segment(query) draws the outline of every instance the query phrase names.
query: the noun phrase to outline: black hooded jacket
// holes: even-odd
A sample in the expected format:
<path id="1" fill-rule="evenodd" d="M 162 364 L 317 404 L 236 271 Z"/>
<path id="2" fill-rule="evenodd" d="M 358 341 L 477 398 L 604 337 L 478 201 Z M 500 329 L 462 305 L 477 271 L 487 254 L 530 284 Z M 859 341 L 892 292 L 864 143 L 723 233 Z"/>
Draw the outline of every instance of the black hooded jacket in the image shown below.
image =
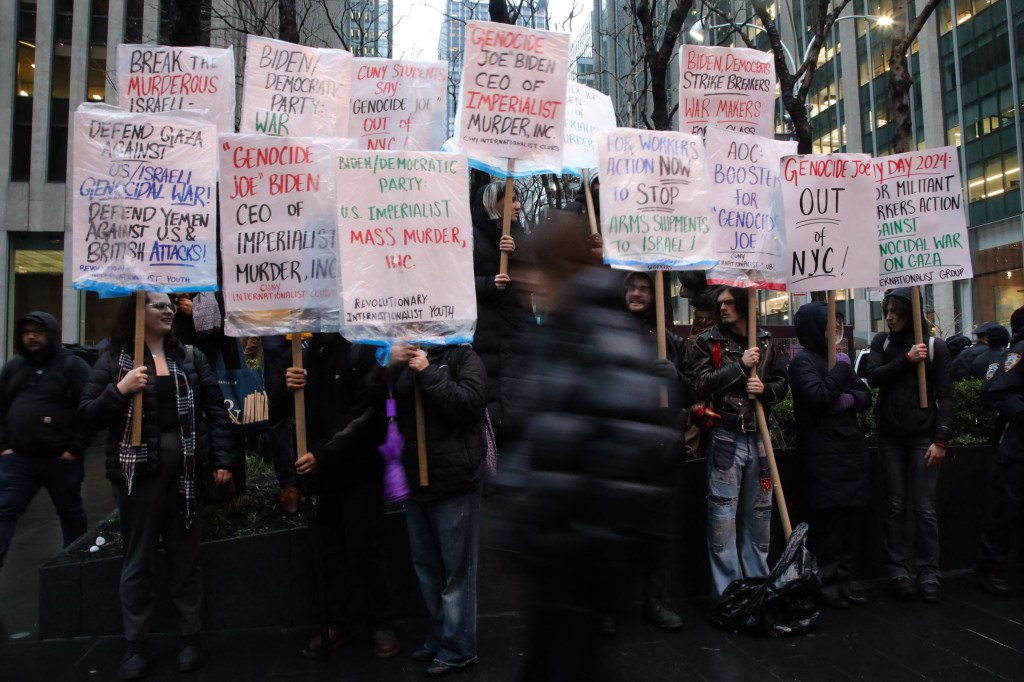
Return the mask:
<path id="1" fill-rule="evenodd" d="M 82 359 L 62 348 L 56 319 L 47 312 L 32 312 L 16 321 L 14 343 L 17 355 L 8 362 L 0 373 L 0 451 L 11 449 L 20 454 L 47 457 L 58 457 L 66 451 L 78 457 L 88 445 L 92 433 L 80 424 L 76 416 L 79 398 L 89 373 L 89 365 Z M 28 351 L 23 344 L 22 329 L 29 321 L 46 329 L 46 346 L 38 356 Z"/>
<path id="2" fill-rule="evenodd" d="M 850 364 L 838 361 L 830 371 L 827 366 L 827 342 L 824 336 L 828 317 L 827 303 L 814 302 L 801 306 L 794 319 L 797 336 L 804 349 L 789 365 L 789 377 L 797 423 L 798 450 L 801 457 L 807 502 L 813 508 L 832 508 L 865 506 L 869 501 L 870 462 L 866 440 L 855 413 L 868 410 L 871 405 L 871 392 L 854 373 Z M 840 411 L 835 410 L 836 402 L 844 392 L 853 397 L 852 408 Z"/>
<path id="3" fill-rule="evenodd" d="M 948 443 L 952 435 L 952 423 L 955 405 L 952 365 L 948 349 L 942 339 L 929 337 L 927 326 L 923 321 L 925 343 L 930 346 L 929 358 L 925 362 L 928 392 L 928 406 L 925 410 L 919 407 L 917 368 L 906 356 L 914 342 L 914 332 L 909 322 L 900 332 L 881 332 L 872 339 L 868 361 L 861 365 L 862 376 L 868 381 L 869 385 L 880 389 L 875 407 L 876 423 L 879 432 L 891 438 L 929 438 L 936 443 Z M 910 303 L 911 290 L 907 288 L 892 289 L 889 295 L 904 298 Z"/>

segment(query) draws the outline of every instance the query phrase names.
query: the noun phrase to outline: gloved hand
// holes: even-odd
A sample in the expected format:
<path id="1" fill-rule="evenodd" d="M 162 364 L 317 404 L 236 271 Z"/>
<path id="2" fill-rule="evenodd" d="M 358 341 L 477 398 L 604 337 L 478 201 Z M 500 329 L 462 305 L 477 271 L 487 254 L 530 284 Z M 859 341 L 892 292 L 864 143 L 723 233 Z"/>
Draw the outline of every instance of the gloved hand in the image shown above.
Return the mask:
<path id="1" fill-rule="evenodd" d="M 854 398 L 852 394 L 848 393 L 842 393 L 835 401 L 831 409 L 831 413 L 838 413 L 852 408 L 854 404 Z"/>
<path id="2" fill-rule="evenodd" d="M 837 351 L 836 356 L 836 362 L 839 363 L 839 362 L 844 363 L 848 365 L 852 365 L 851 358 L 847 354 Z"/>
<path id="3" fill-rule="evenodd" d="M 671 382 L 676 382 L 679 378 L 678 370 L 674 363 L 666 359 L 658 359 L 653 362 L 651 366 L 651 372 L 656 376 L 667 380 Z"/>
<path id="4" fill-rule="evenodd" d="M 721 416 L 702 403 L 697 403 L 691 409 L 691 422 L 704 430 L 710 430 L 714 425 L 715 420 L 720 420 Z"/>

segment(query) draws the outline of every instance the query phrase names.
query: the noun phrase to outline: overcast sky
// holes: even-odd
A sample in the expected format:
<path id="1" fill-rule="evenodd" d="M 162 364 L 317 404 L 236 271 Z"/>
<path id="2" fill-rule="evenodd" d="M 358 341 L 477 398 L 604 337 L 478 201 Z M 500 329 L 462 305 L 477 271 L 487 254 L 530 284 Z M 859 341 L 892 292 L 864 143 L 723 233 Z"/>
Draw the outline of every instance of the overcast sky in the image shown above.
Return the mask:
<path id="1" fill-rule="evenodd" d="M 397 59 L 409 59 L 436 60 L 439 34 L 444 15 L 445 0 L 394 0 L 395 23 L 393 57 Z M 554 29 L 568 17 L 574 4 L 574 0 L 549 0 L 550 26 Z M 593 3 L 589 0 L 575 0 L 575 7 L 584 13 L 572 21 L 574 38 L 578 33 L 591 9 Z"/>

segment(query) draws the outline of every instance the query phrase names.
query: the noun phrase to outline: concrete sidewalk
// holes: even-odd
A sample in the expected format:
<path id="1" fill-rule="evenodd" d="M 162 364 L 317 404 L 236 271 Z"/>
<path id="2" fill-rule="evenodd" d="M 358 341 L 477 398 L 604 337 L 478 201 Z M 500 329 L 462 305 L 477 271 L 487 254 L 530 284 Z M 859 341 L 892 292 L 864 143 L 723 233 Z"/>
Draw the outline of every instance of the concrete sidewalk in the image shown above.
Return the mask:
<path id="1" fill-rule="evenodd" d="M 602 657 L 611 680 L 831 680 L 1020 680 L 1024 675 L 1024 586 L 1017 578 L 1014 599 L 997 599 L 978 591 L 967 573 L 947 579 L 945 598 L 937 605 L 897 603 L 873 590 L 869 605 L 844 612 L 826 611 L 814 633 L 786 639 L 724 633 L 706 623 L 704 600 L 685 601 L 682 611 L 686 624 L 681 632 L 667 634 L 639 620 L 638 612 L 621 617 L 618 634 L 606 640 Z M 424 679 L 424 665 L 412 662 L 407 655 L 421 643 L 425 621 L 399 621 L 397 628 L 404 650 L 390 660 L 375 659 L 367 642 L 351 642 L 326 660 L 308 661 L 299 652 L 307 632 L 270 630 L 217 632 L 203 636 L 211 658 L 204 669 L 188 677 L 195 680 L 294 680 L 317 679 L 391 681 Z M 118 637 L 38 641 L 13 641 L 0 646 L 0 676 L 8 680 L 115 680 L 123 644 Z M 517 680 L 526 655 L 527 627 L 523 612 L 482 614 L 479 623 L 480 657 L 473 668 L 453 679 L 498 682 Z M 147 680 L 181 679 L 174 666 L 176 636 L 156 636 L 152 642 L 156 662 Z"/>

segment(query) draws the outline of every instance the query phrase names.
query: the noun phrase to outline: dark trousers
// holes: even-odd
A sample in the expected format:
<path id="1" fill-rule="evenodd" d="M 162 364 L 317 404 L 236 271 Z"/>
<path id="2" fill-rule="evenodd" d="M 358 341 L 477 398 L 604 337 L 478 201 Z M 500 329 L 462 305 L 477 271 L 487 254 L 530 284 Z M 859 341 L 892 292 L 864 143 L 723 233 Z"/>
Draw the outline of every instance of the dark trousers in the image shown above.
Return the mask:
<path id="1" fill-rule="evenodd" d="M 808 537 L 809 548 L 817 559 L 820 578 L 824 586 L 840 586 L 848 584 L 852 575 L 857 571 L 856 559 L 858 555 L 859 535 L 864 515 L 864 507 L 813 509 L 809 513 L 810 529 Z"/>
<path id="2" fill-rule="evenodd" d="M 182 465 L 180 433 L 161 434 L 160 443 L 160 464 L 158 476 L 134 480 L 130 496 L 124 484 L 114 484 L 113 493 L 118 504 L 124 548 L 124 557 L 120 585 L 121 605 L 126 641 L 144 641 L 148 638 L 150 621 L 155 607 L 158 539 L 162 537 L 164 542 L 163 559 L 167 566 L 168 585 L 173 604 L 178 611 L 180 631 L 184 635 L 194 635 L 200 631 L 200 612 L 203 594 L 199 561 L 201 532 L 198 508 L 190 527 L 186 528 L 183 515 L 183 501 L 178 491 L 178 483 Z"/>
<path id="3" fill-rule="evenodd" d="M 887 503 L 887 513 L 885 533 L 886 569 L 890 579 L 912 576 L 911 555 L 916 547 L 915 567 L 920 582 L 937 581 L 942 576 L 939 567 L 939 536 L 937 515 L 934 504 L 939 468 L 927 468 L 925 461 L 925 454 L 932 442 L 930 438 L 920 437 L 903 439 L 879 433 L 878 448 L 884 475 Z M 914 540 L 908 532 L 906 514 L 908 503 L 912 511 L 914 523 Z"/>
<path id="4" fill-rule="evenodd" d="M 87 520 L 81 496 L 81 488 L 84 477 L 84 462 L 81 456 L 72 461 L 65 461 L 55 457 L 38 457 L 16 453 L 0 456 L 0 567 L 9 548 L 18 518 L 23 514 L 40 487 L 45 487 L 55 507 L 60 520 L 64 546 L 68 545 L 87 531 Z"/>
<path id="5" fill-rule="evenodd" d="M 326 605 L 329 622 L 352 631 L 364 625 L 371 628 L 386 624 L 390 619 L 393 609 L 382 545 L 384 511 L 382 482 L 376 481 L 353 486 L 347 489 L 320 494 L 318 510 L 319 538 L 323 563 Z"/>
<path id="6" fill-rule="evenodd" d="M 1024 434 L 1008 433 L 997 451 L 993 467 L 988 509 L 982 531 L 979 556 L 979 566 L 990 571 L 1001 572 L 1008 562 L 1013 533 L 1020 531 L 1019 521 L 1024 495 L 1024 443 Z"/>

